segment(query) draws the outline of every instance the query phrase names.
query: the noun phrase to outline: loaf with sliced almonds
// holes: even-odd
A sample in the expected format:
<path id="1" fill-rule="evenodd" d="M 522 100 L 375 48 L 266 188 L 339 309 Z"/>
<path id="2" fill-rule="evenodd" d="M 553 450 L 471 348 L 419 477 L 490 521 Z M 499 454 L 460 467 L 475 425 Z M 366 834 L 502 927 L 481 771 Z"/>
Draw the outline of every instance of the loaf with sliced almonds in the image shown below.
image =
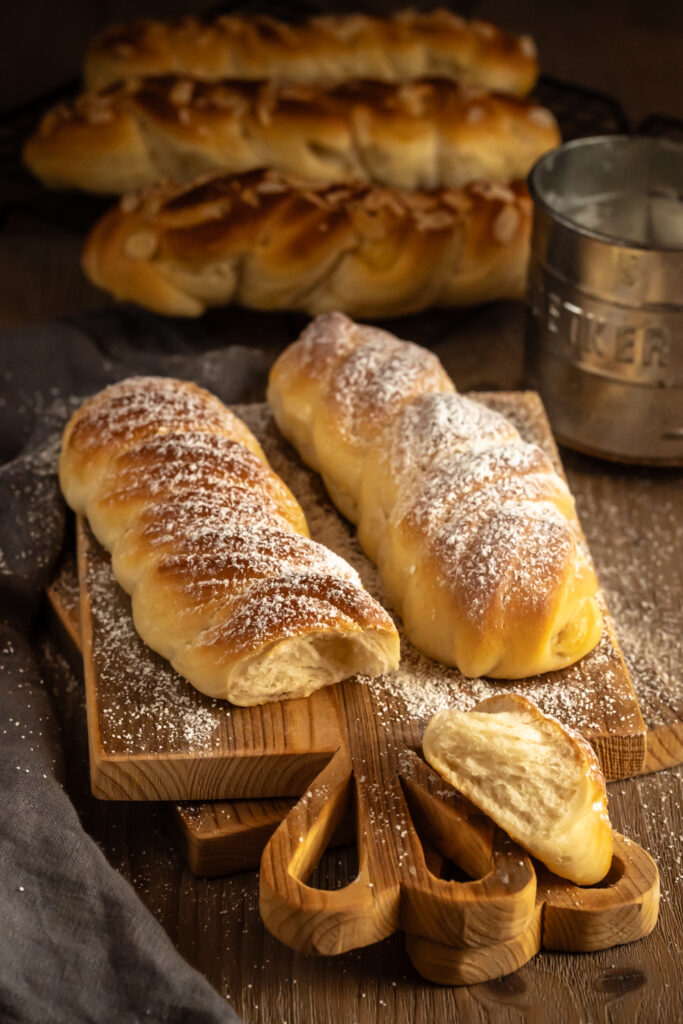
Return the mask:
<path id="1" fill-rule="evenodd" d="M 137 195 L 128 195 L 96 224 L 84 246 L 83 265 L 89 280 L 118 297 L 168 315 L 198 316 L 209 307 L 235 303 L 262 310 L 301 310 L 314 314 L 340 309 L 357 316 L 393 316 L 434 306 L 461 306 L 502 298 L 519 298 L 524 294 L 530 235 L 531 205 L 525 184 L 474 183 L 463 188 L 421 192 L 379 189 L 364 184 L 318 185 L 265 169 L 236 176 L 215 175 L 190 186 L 159 185 Z"/>
<path id="2" fill-rule="evenodd" d="M 111 26 L 92 41 L 86 53 L 84 75 L 88 89 L 98 89 L 132 75 L 143 76 L 168 73 L 185 73 L 208 79 L 235 78 L 273 78 L 286 81 L 332 84 L 359 78 L 401 81 L 430 74 L 443 74 L 469 84 L 521 95 L 532 89 L 539 70 L 534 43 L 528 36 L 517 36 L 480 20 L 468 21 L 442 8 L 426 13 L 408 9 L 381 18 L 355 13 L 311 17 L 293 25 L 262 15 L 220 15 L 201 19 L 190 16 L 166 23 L 147 19 Z"/>
<path id="3" fill-rule="evenodd" d="M 375 675 L 398 666 L 399 639 L 389 616 L 362 587 L 359 577 L 348 563 L 309 537 L 303 512 L 286 485 L 269 467 L 260 445 L 245 425 L 212 394 L 190 383 L 167 378 L 134 377 L 113 385 L 85 403 L 64 429 L 59 478 L 66 501 L 75 511 L 87 517 L 94 535 L 111 552 L 114 574 L 132 599 L 132 616 L 139 635 L 203 693 L 244 705 L 304 695 L 355 673 Z"/>
<path id="4" fill-rule="evenodd" d="M 570 492 L 543 450 L 522 440 L 516 428 L 503 416 L 457 393 L 433 354 L 377 328 L 358 325 L 341 313 L 318 317 L 278 359 L 271 370 L 268 397 L 279 427 L 308 464 L 320 472 L 334 502 L 357 525 L 360 543 L 379 568 L 386 599 L 402 617 L 408 638 L 426 654 L 472 677 L 519 678 L 562 668 L 580 659 L 598 644 L 603 629 L 596 576 L 580 530 Z"/>
<path id="5" fill-rule="evenodd" d="M 367 181 L 377 185 L 410 189 L 456 188 L 478 178 L 501 182 L 525 177 L 536 159 L 561 141 L 552 113 L 532 101 L 463 87 L 445 78 L 397 84 L 368 81 L 354 82 L 331 88 L 308 85 L 281 85 L 268 81 L 229 81 L 209 83 L 187 77 L 170 76 L 128 80 L 99 93 L 85 94 L 48 112 L 24 148 L 24 162 L 46 185 L 106 193 L 127 192 L 165 178 L 184 184 L 203 174 L 220 172 L 234 174 L 265 167 L 323 182 Z"/>
<path id="6" fill-rule="evenodd" d="M 553 873 L 581 885 L 597 885 L 607 874 L 612 863 L 613 835 L 608 813 L 605 781 L 596 754 L 583 737 L 542 712 L 533 702 L 517 693 L 489 697 L 467 712 L 448 708 L 433 717 L 423 735 L 423 753 L 429 764 L 532 855 L 542 861 Z"/>

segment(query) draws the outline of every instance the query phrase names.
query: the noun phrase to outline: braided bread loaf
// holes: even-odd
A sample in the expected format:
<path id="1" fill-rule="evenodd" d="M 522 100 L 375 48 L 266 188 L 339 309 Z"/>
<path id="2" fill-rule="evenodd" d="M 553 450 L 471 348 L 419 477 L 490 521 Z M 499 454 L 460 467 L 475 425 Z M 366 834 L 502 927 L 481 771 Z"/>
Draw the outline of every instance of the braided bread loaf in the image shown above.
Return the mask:
<path id="1" fill-rule="evenodd" d="M 411 189 L 460 186 L 477 178 L 502 182 L 525 176 L 536 159 L 561 141 L 553 115 L 532 101 L 460 87 L 448 79 L 421 80 L 401 85 L 369 81 L 348 83 L 334 88 L 241 81 L 209 82 L 169 76 L 130 80 L 99 94 L 87 94 L 48 112 L 24 149 L 24 159 L 29 168 L 48 185 L 108 193 L 129 191 L 167 177 L 181 184 L 211 172 L 240 173 L 265 166 L 322 182 L 367 181 L 380 185 Z"/>
<path id="2" fill-rule="evenodd" d="M 158 186 L 137 197 L 128 195 L 95 226 L 86 243 L 82 264 L 89 279 L 118 296 L 168 315 L 200 315 L 207 307 L 235 302 L 259 309 L 297 309 L 315 313 L 339 309 L 361 316 L 396 315 L 438 305 L 463 305 L 524 294 L 530 232 L 531 205 L 525 186 L 476 183 L 459 190 L 444 189 L 426 193 L 374 189 L 366 185 L 312 185 L 269 171 L 255 171 L 237 177 L 215 176 L 188 187 Z"/>
<path id="3" fill-rule="evenodd" d="M 602 617 L 596 598 L 597 580 L 581 536 L 569 490 L 541 449 L 523 442 L 514 426 L 502 416 L 456 393 L 433 355 L 382 330 L 357 325 L 340 313 L 317 318 L 277 360 L 271 372 L 268 395 L 278 425 L 308 463 L 320 472 L 339 509 L 358 525 L 360 543 L 379 568 L 386 598 L 402 616 L 408 637 L 421 651 L 474 677 L 518 678 L 565 667 L 589 652 L 601 637 Z"/>
<path id="4" fill-rule="evenodd" d="M 255 437 L 216 397 L 189 383 L 163 378 L 140 377 L 122 381 L 95 396 L 73 415 L 64 432 L 59 478 L 66 500 L 75 511 L 88 517 L 93 533 L 112 554 L 114 574 L 131 595 L 133 619 L 140 636 L 203 693 L 246 706 L 287 697 L 300 697 L 355 673 L 378 674 L 398 665 L 399 642 L 390 618 L 362 587 L 356 573 L 345 561 L 309 538 L 302 510 L 283 482 L 272 472 Z"/>
<path id="5" fill-rule="evenodd" d="M 232 78 L 276 78 L 289 81 L 333 84 L 356 77 L 400 81 L 431 74 L 444 74 L 461 82 L 523 95 L 533 87 L 538 71 L 535 46 L 528 36 L 517 37 L 481 20 L 468 22 L 445 9 L 425 13 L 407 9 L 383 18 L 357 14 L 318 16 L 293 26 L 266 16 L 221 15 L 204 21 L 191 16 L 169 23 L 145 20 L 113 26 L 92 41 L 86 55 L 84 73 L 88 89 L 97 89 L 132 75 L 181 73 L 209 79 Z"/>

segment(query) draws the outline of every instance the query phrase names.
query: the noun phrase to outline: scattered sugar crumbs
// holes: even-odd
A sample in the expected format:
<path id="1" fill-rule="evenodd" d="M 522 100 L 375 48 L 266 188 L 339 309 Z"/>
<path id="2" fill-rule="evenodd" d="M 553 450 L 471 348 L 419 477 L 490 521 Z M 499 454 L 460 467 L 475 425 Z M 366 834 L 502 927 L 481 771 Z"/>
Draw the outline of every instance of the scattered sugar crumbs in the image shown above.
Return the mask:
<path id="1" fill-rule="evenodd" d="M 595 497 L 589 492 L 577 495 L 578 510 L 586 530 L 588 542 L 594 553 L 601 583 L 614 621 L 619 644 L 630 671 L 645 722 L 650 729 L 677 721 L 683 716 L 683 685 L 680 650 L 681 624 L 681 552 L 683 548 L 683 519 L 673 502 L 651 502 L 646 524 L 632 521 L 617 508 L 601 503 L 597 506 Z M 618 525 L 605 538 L 603 525 L 605 521 Z"/>
<path id="2" fill-rule="evenodd" d="M 99 714 L 106 727 L 102 732 L 102 742 L 109 753 L 136 754 L 178 750 L 207 751 L 221 746 L 220 723 L 231 710 L 224 702 L 209 699 L 193 689 L 165 660 L 153 654 L 140 638 L 134 628 L 128 600 L 119 588 L 108 560 L 95 560 L 91 563 L 88 587 L 96 636 L 97 658 L 101 681 Z"/>
<path id="3" fill-rule="evenodd" d="M 610 812 L 614 825 L 628 838 L 649 851 L 657 851 L 657 864 L 660 874 L 661 904 L 673 903 L 676 892 L 683 882 L 683 807 L 682 803 L 683 785 L 683 765 L 679 765 L 665 771 L 608 784 Z M 633 803 L 641 813 L 633 813 Z"/>

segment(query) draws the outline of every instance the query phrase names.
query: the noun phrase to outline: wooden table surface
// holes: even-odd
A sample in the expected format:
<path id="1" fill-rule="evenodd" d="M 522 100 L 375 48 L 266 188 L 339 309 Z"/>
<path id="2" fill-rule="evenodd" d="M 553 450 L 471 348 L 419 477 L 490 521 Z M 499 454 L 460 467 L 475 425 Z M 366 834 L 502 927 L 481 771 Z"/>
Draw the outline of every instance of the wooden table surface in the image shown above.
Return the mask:
<path id="1" fill-rule="evenodd" d="M 184 866 L 164 806 L 98 803 L 88 796 L 81 760 L 83 739 L 78 716 L 68 734 L 74 796 L 87 828 L 166 929 L 182 954 L 211 980 L 247 1022 L 298 1024 L 337 1022 L 496 1022 L 657 1022 L 672 1024 L 683 1019 L 680 979 L 683 914 L 680 880 L 683 831 L 681 767 L 608 786 L 611 819 L 616 828 L 645 847 L 659 864 L 662 886 L 660 921 L 654 933 L 641 942 L 594 954 L 566 955 L 543 953 L 509 978 L 463 989 L 440 988 L 422 981 L 409 963 L 399 934 L 376 946 L 335 958 L 310 958 L 290 951 L 265 932 L 258 913 L 258 878 L 256 872 L 212 881 L 194 879 Z M 657 718 L 659 696 L 671 706 L 681 699 L 679 674 L 683 569 L 682 479 L 677 471 L 619 467 L 563 451 L 565 466 L 622 642 L 648 706 L 643 715 Z M 561 3 L 556 19 L 529 2 L 515 8 L 514 27 L 527 29 L 542 40 L 545 67 L 618 95 L 634 118 L 665 109 L 663 82 L 672 115 L 681 95 L 681 18 L 675 7 L 601 4 L 593 5 L 602 33 L 610 23 L 610 11 L 624 22 L 607 47 L 603 76 L 591 55 L 600 50 L 594 36 L 582 40 L 586 17 L 580 8 Z M 85 283 L 79 269 L 80 238 L 21 215 L 10 216 L 0 236 L 0 325 L 34 322 L 108 304 L 109 300 Z M 520 306 L 500 304 L 479 315 L 474 335 L 469 315 L 438 314 L 429 340 L 460 388 L 516 388 L 522 384 L 523 315 Z M 326 855 L 312 882 L 336 888 L 353 878 L 355 851 L 346 848 Z M 504 21 L 505 4 L 474 3 L 472 9 Z M 613 59 L 618 48 L 639 55 L 637 63 Z"/>

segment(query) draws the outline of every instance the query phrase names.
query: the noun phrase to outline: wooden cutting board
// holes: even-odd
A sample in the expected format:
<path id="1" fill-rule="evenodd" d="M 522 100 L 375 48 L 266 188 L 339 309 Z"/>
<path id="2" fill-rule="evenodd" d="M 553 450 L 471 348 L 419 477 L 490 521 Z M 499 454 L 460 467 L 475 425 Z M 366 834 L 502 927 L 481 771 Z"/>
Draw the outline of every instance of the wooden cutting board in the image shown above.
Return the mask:
<path id="1" fill-rule="evenodd" d="M 450 985 L 475 984 L 516 970 L 542 949 L 590 951 L 642 938 L 656 925 L 660 886 L 655 864 L 642 849 L 621 836 L 615 835 L 615 854 L 609 875 L 597 889 L 579 888 L 546 872 L 431 771 L 415 754 L 406 748 L 399 771 L 408 811 L 398 826 L 405 849 L 397 861 L 381 851 L 395 851 L 393 815 L 376 815 L 372 804 L 352 799 L 349 751 L 341 748 L 301 800 L 222 801 L 175 805 L 177 823 L 181 824 L 190 861 L 199 860 L 207 874 L 222 874 L 256 865 L 273 830 L 280 828 L 264 856 L 264 912 L 276 934 L 299 949 L 333 952 L 376 938 L 400 924 L 406 931 L 406 951 L 417 970 L 430 981 Z M 331 835 L 329 847 L 360 838 L 360 876 L 341 893 L 318 892 L 301 883 Z M 49 600 L 76 653 L 80 644 L 76 567 L 66 562 L 48 591 Z M 389 824 L 390 843 L 377 834 L 380 820 Z M 291 905 L 293 896 L 303 893 L 304 906 Z M 461 868 L 458 882 L 451 876 L 453 863 Z M 387 859 L 386 871 L 377 873 L 377 863 Z M 354 828 L 353 804 L 361 808 Z M 352 683 L 349 694 L 352 720 L 354 692 Z M 378 917 L 373 904 L 385 910 Z"/>
<path id="2" fill-rule="evenodd" d="M 595 888 L 580 887 L 548 873 L 487 818 L 432 771 L 406 743 L 395 743 L 395 733 L 368 730 L 366 688 L 352 680 L 344 682 L 339 696 L 347 727 L 347 742 L 278 827 L 263 851 L 260 872 L 260 912 L 266 926 L 284 943 L 304 953 L 335 955 L 384 939 L 398 929 L 405 931 L 408 955 L 424 977 L 445 984 L 468 984 L 501 976 L 521 966 L 541 948 L 588 951 L 637 940 L 655 928 L 659 904 L 659 875 L 650 855 L 631 841 L 616 833 L 612 865 L 606 878 Z M 354 800 L 359 869 L 356 878 L 342 890 L 312 889 L 306 882 L 350 800 Z M 431 861 L 430 847 L 442 860 L 461 868 L 461 879 L 444 878 Z"/>
<path id="3" fill-rule="evenodd" d="M 260 805 L 260 814 L 269 814 L 268 829 L 286 812 L 265 847 L 261 862 L 261 914 L 268 928 L 285 943 L 305 952 L 338 953 L 372 943 L 400 928 L 406 933 L 409 956 L 424 976 L 453 985 L 493 977 L 516 967 L 554 939 L 546 937 L 545 920 L 554 920 L 556 893 L 545 890 L 529 857 L 427 768 L 418 755 L 424 723 L 442 703 L 468 705 L 502 685 L 467 679 L 424 658 L 404 643 L 401 672 L 380 683 L 351 679 L 324 692 L 330 705 L 318 709 L 334 726 L 335 752 L 316 750 L 327 761 L 321 772 L 304 784 L 305 793 L 292 808 Z M 286 714 L 286 704 L 261 707 L 260 732 L 231 722 L 230 743 L 241 740 L 232 757 L 214 715 L 251 715 L 255 709 L 225 708 L 196 694 L 138 642 L 127 615 L 126 599 L 112 578 L 108 559 L 81 522 L 78 531 L 80 610 L 91 758 L 98 779 L 115 779 L 118 793 L 133 779 L 142 791 L 152 782 L 152 797 L 180 782 L 208 784 L 213 773 L 193 775 L 193 755 L 206 728 L 205 762 L 228 761 L 229 785 L 242 787 L 238 795 L 252 795 L 260 754 L 269 769 L 287 731 L 263 728 L 270 709 Z M 525 680 L 513 686 L 581 730 L 594 745 L 608 777 L 624 777 L 643 767 L 645 730 L 608 615 L 601 646 L 581 664 L 549 678 Z M 580 891 L 573 886 L 557 913 L 570 913 L 569 925 L 557 926 L 572 948 L 595 948 L 640 937 L 655 925 L 658 901 L 657 870 L 644 852 L 624 851 L 618 839 L 612 878 L 589 899 L 582 917 Z M 273 464 L 302 501 L 314 534 L 359 566 L 368 588 L 379 594 L 379 581 L 360 553 L 348 525 L 330 508 L 315 478 L 290 455 L 261 408 L 250 422 Z M 305 884 L 313 868 L 354 807 L 360 872 L 354 882 L 341 891 L 316 890 Z M 548 443 L 549 434 L 536 396 L 513 397 L 515 417 L 526 436 Z M 470 880 L 457 882 L 439 877 L 424 857 L 429 845 L 464 869 Z M 192 725 L 181 734 L 167 718 L 167 696 Z M 188 824 L 193 812 L 184 808 L 188 836 L 200 834 Z M 242 813 L 248 834 L 255 836 L 255 823 Z M 223 806 L 214 804 L 210 810 L 217 822 Z M 506 396 L 493 396 L 491 404 L 504 405 Z M 313 725 L 309 724 L 309 744 L 315 741 Z"/>
<path id="4" fill-rule="evenodd" d="M 546 872 L 431 771 L 414 752 L 405 747 L 398 771 L 402 794 L 372 786 L 354 800 L 351 788 L 352 762 L 343 746 L 296 806 L 294 800 L 222 801 L 175 805 L 176 821 L 181 827 L 190 864 L 198 863 L 206 874 L 223 874 L 257 865 L 268 842 L 263 868 L 262 910 L 272 929 L 286 942 L 307 951 L 334 952 L 381 937 L 400 925 L 406 931 L 406 951 L 417 970 L 430 981 L 451 985 L 472 984 L 498 977 L 522 966 L 542 948 L 579 951 L 597 950 L 643 937 L 656 925 L 660 888 L 657 869 L 646 852 L 620 835 L 615 836 L 615 854 L 610 874 L 597 889 L 579 888 Z M 302 883 L 325 845 L 342 845 L 356 838 L 360 847 L 360 876 L 340 894 L 317 891 Z M 76 652 L 80 644 L 75 566 L 66 563 L 48 591 L 49 599 Z M 354 702 L 366 703 L 363 689 L 352 683 L 343 686 L 351 750 L 357 747 L 352 735 L 364 727 Z M 374 751 L 381 775 L 387 774 L 386 750 Z M 453 863 L 462 869 L 458 882 L 448 875 Z M 396 831 L 405 849 L 396 859 Z M 363 772 L 356 783 L 365 788 L 368 779 Z M 354 827 L 354 803 L 360 808 Z"/>
<path id="5" fill-rule="evenodd" d="M 512 938 L 495 942 L 488 946 L 447 945 L 414 933 L 406 933 L 406 950 L 414 966 L 426 979 L 440 984 L 457 985 L 475 984 L 508 974 L 527 963 L 540 949 L 573 952 L 590 952 L 637 940 L 648 934 L 656 925 L 659 903 L 659 881 L 656 866 L 647 853 L 621 835 L 615 834 L 615 851 L 611 870 L 599 888 L 580 888 L 548 872 L 536 862 L 536 899 L 529 925 Z M 429 871 L 440 878 L 447 872 L 448 860 L 428 842 L 424 842 L 425 861 Z"/>
<path id="6" fill-rule="evenodd" d="M 227 868 L 238 869 L 256 864 L 261 846 L 289 804 L 272 801 L 263 806 L 242 802 L 218 808 L 214 805 L 179 805 L 178 815 L 193 870 L 199 873 L 222 873 Z M 315 534 L 328 522 L 343 536 L 336 539 L 342 548 L 350 546 L 358 568 L 371 576 L 374 571 L 349 539 L 350 529 L 329 506 L 316 476 L 303 467 L 276 433 L 262 406 L 240 411 L 253 419 L 252 426 L 261 431 L 262 439 L 275 468 L 288 478 L 305 507 Z M 623 675 L 618 679 L 625 694 L 628 714 L 612 738 L 609 732 L 609 720 L 621 717 L 610 691 L 605 694 L 614 711 L 604 721 L 607 737 L 600 744 L 600 721 L 593 731 L 594 742 L 610 775 L 626 776 L 644 769 L 638 766 L 643 737 L 628 682 Z M 515 419 L 524 435 L 541 443 L 557 462 L 557 454 L 539 400 L 533 394 L 497 394 L 476 396 Z M 663 737 L 657 745 L 658 752 L 668 751 L 668 760 L 675 762 L 680 759 L 683 746 L 679 721 L 657 725 L 651 732 L 653 738 Z M 53 602 L 75 629 L 69 609 L 74 609 L 78 593 L 76 581 L 65 572 L 51 590 Z M 446 691 L 452 688 L 458 693 L 464 680 L 455 678 L 445 680 Z M 140 760 L 146 769 L 157 764 L 148 750 Z M 584 730 L 589 735 L 586 710 L 591 704 L 583 701 Z M 131 771 L 133 786 L 126 780 L 126 792 L 135 787 L 135 757 Z M 104 574 L 108 563 L 105 556 L 99 566 Z M 330 735 L 328 750 L 339 740 L 336 732 L 334 741 Z M 656 762 L 644 768 L 649 771 L 662 764 Z M 152 786 L 152 796 L 163 789 Z M 578 692 L 575 679 L 569 689 Z M 162 661 L 160 671 L 169 669 Z M 429 668 L 441 669 L 429 661 Z M 119 593 L 125 607 L 125 597 Z M 201 695 L 196 695 L 201 707 Z M 119 618 L 123 610 L 119 605 Z"/>
<path id="7" fill-rule="evenodd" d="M 239 708 L 203 697 L 138 638 L 131 621 L 129 599 L 115 582 L 108 557 L 81 521 L 77 533 L 84 663 L 93 793 L 104 799 L 201 799 L 299 796 L 340 744 L 337 695 L 331 687 L 304 700 L 273 703 L 254 708 Z M 366 686 L 375 722 L 390 730 L 396 721 L 410 721 L 415 743 L 433 712 L 446 705 L 466 707 L 503 688 L 521 691 L 566 724 L 578 729 L 594 745 L 607 779 L 625 778 L 641 770 L 645 755 L 645 728 L 609 616 L 606 612 L 603 639 L 596 649 L 571 668 L 512 683 L 465 679 L 459 672 L 422 656 L 402 635 L 402 659 L 399 671 Z M 352 528 L 332 507 L 316 474 L 306 468 L 278 433 L 266 406 L 249 406 L 238 410 L 261 442 L 274 469 L 287 481 L 304 508 L 313 535 L 347 558 L 357 568 L 367 588 L 381 600 L 381 585 L 375 567 L 363 556 Z M 479 399 L 511 416 L 523 435 L 544 447 L 561 470 L 559 459 L 539 397 L 532 393 L 477 395 Z"/>

